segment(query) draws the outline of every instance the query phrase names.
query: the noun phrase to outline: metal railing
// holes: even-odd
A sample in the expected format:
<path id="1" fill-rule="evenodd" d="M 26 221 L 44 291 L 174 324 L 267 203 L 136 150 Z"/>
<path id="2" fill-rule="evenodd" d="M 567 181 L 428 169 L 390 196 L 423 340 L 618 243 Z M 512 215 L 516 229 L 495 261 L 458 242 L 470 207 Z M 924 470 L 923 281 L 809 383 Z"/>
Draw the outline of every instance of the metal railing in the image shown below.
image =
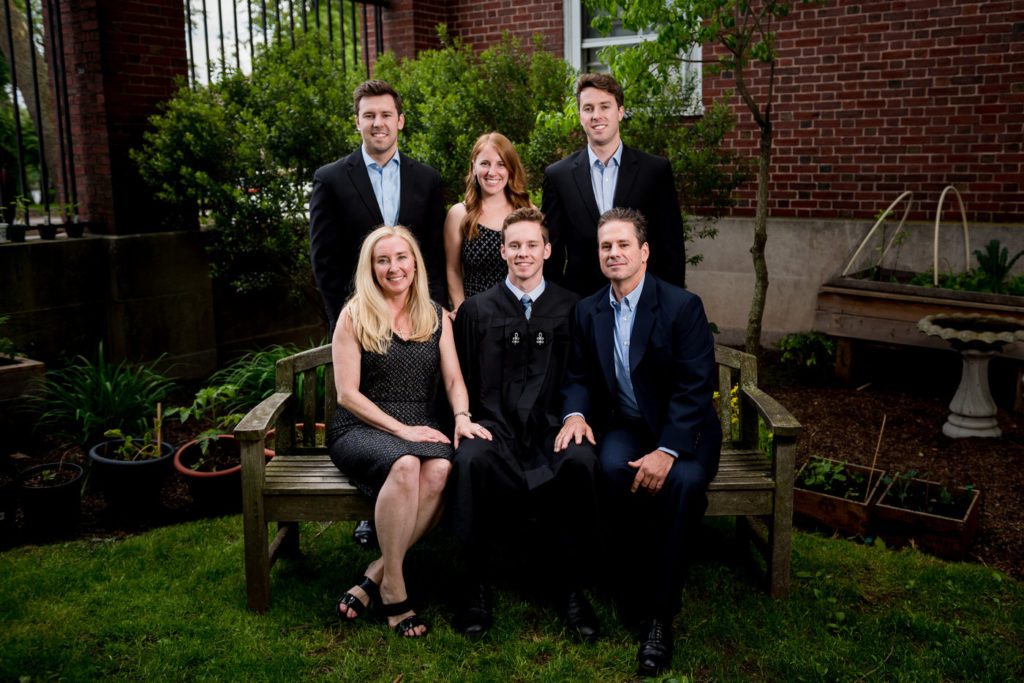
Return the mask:
<path id="1" fill-rule="evenodd" d="M 23 239 L 27 229 L 37 229 L 43 238 L 54 238 L 58 223 L 63 223 L 68 234 L 79 234 L 74 160 L 72 153 L 72 128 L 70 119 L 60 0 L 0 0 L 4 31 L 0 39 L 3 67 L 0 108 L 0 227 L 1 236 L 16 241 Z"/>
<path id="2" fill-rule="evenodd" d="M 289 41 L 294 46 L 297 33 L 319 32 L 323 37 L 325 49 L 338 59 L 342 69 L 359 68 L 361 62 L 369 78 L 370 70 L 370 28 L 372 24 L 374 40 L 374 54 L 383 53 L 383 22 L 382 9 L 389 4 L 384 0 L 184 0 L 190 84 L 194 87 L 211 82 L 233 70 L 248 72 L 259 47 Z"/>

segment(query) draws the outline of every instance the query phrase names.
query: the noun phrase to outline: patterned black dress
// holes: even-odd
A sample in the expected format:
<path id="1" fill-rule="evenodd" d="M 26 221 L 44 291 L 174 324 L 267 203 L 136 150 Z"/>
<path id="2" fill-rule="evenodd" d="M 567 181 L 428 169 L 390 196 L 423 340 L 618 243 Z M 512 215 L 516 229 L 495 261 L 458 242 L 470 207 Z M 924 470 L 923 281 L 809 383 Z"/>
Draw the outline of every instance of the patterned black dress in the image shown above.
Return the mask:
<path id="1" fill-rule="evenodd" d="M 507 265 L 500 255 L 501 232 L 479 225 L 477 238 L 463 240 L 461 254 L 464 292 L 466 298 L 487 290 L 496 284 L 503 281 L 507 274 Z"/>
<path id="2" fill-rule="evenodd" d="M 440 346 L 441 326 L 426 342 L 406 341 L 394 334 L 387 354 L 363 352 L 361 358 L 360 391 L 387 414 L 408 425 L 423 425 L 441 429 L 432 412 L 433 400 L 440 369 Z M 440 458 L 451 459 L 453 452 L 451 444 L 408 441 L 368 425 L 339 405 L 327 433 L 327 443 L 331 459 L 361 491 L 375 498 L 386 479 L 394 462 L 403 455 L 412 454 L 424 458 Z M 441 308 L 434 303 L 436 314 L 441 315 Z"/>

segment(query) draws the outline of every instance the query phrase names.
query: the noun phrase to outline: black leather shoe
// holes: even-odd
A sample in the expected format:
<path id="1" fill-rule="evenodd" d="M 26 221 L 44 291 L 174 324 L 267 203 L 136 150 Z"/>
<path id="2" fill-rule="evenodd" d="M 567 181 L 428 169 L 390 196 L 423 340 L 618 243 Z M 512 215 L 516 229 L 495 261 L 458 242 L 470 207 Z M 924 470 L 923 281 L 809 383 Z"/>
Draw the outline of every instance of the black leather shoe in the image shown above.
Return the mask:
<path id="1" fill-rule="evenodd" d="M 372 522 L 368 520 L 360 520 L 352 533 L 353 539 L 361 546 L 366 549 L 373 550 L 379 549 L 379 545 L 375 528 Z"/>
<path id="2" fill-rule="evenodd" d="M 457 628 L 467 637 L 476 638 L 482 637 L 492 625 L 492 597 L 490 587 L 484 584 L 472 584 L 465 596 L 465 601 L 456 619 Z"/>
<path id="3" fill-rule="evenodd" d="M 653 677 L 658 675 L 671 665 L 673 641 L 671 622 L 667 620 L 654 618 L 647 622 L 645 633 L 642 637 L 637 657 L 638 661 L 638 671 L 641 676 Z"/>
<path id="4" fill-rule="evenodd" d="M 599 622 L 584 592 L 572 590 L 566 594 L 565 607 L 565 619 L 570 631 L 578 635 L 580 639 L 586 642 L 595 642 L 600 634 Z"/>

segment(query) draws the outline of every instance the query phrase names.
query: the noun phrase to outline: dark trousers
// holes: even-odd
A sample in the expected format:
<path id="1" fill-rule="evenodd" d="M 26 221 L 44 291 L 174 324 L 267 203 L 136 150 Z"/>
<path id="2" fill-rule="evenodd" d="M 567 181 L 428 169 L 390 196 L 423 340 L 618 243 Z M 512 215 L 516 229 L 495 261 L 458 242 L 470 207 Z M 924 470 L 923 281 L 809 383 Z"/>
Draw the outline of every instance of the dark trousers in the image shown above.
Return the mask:
<path id="1" fill-rule="evenodd" d="M 552 432 L 545 441 L 546 454 L 555 478 L 533 489 L 528 488 L 525 476 L 514 455 L 517 444 L 512 439 L 488 441 L 482 439 L 462 440 L 454 456 L 446 490 L 445 526 L 463 544 L 469 569 L 481 581 L 486 580 L 487 558 L 490 550 L 523 529 L 529 522 L 544 537 L 535 540 L 549 548 L 543 569 L 553 588 L 562 589 L 578 585 L 586 580 L 589 559 L 595 542 L 600 494 L 597 455 L 590 444 L 573 445 L 558 454 L 551 449 L 554 436 Z"/>
<path id="2" fill-rule="evenodd" d="M 604 481 L 609 542 L 615 546 L 606 549 L 605 556 L 618 559 L 612 564 L 615 575 L 609 577 L 629 598 L 638 618 L 672 618 L 681 608 L 682 582 L 689 551 L 707 504 L 706 489 L 710 479 L 699 461 L 683 455 L 672 465 L 661 491 L 653 495 L 641 490 L 630 492 L 637 470 L 626 463 L 642 457 L 657 447 L 656 439 L 642 422 L 617 419 L 599 441 L 599 458 Z"/>

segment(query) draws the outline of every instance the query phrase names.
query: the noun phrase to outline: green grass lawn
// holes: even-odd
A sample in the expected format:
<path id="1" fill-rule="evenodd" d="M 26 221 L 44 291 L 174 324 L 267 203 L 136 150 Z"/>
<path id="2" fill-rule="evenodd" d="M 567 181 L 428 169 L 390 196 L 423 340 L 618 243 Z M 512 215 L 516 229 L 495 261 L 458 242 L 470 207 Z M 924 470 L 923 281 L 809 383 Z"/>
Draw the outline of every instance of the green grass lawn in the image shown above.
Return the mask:
<path id="1" fill-rule="evenodd" d="M 0 554 L 0 679 L 269 680 L 438 681 L 618 681 L 635 679 L 635 637 L 617 621 L 613 602 L 599 592 L 595 602 L 607 633 L 596 645 L 577 644 L 563 636 L 560 617 L 550 606 L 529 601 L 511 584 L 500 587 L 495 628 L 483 641 L 469 641 L 450 628 L 452 580 L 452 573 L 450 548 L 441 539 L 431 539 L 410 558 L 410 572 L 421 579 L 412 590 L 426 598 L 431 634 L 420 641 L 398 639 L 373 613 L 359 624 L 343 624 L 333 617 L 334 600 L 371 556 L 351 542 L 351 524 L 304 527 L 302 559 L 281 562 L 272 575 L 273 605 L 265 616 L 246 611 L 240 518 L 230 517 L 159 529 L 122 541 L 99 540 L 14 549 Z M 676 650 L 669 678 L 680 680 L 1022 680 L 1024 674 L 1024 585 L 982 566 L 945 563 L 910 550 L 899 552 L 801 533 L 795 535 L 793 591 L 789 600 L 771 600 L 756 584 L 731 542 L 731 528 L 706 525 L 676 627 Z"/>

